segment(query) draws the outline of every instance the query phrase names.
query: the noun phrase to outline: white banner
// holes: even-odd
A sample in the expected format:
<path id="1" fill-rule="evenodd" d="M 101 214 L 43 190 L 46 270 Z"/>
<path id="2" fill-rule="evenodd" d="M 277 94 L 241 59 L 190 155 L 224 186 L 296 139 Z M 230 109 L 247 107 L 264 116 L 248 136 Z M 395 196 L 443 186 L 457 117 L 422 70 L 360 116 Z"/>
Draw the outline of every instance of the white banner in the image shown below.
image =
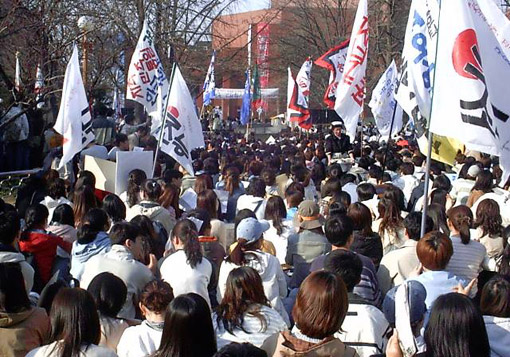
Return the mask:
<path id="1" fill-rule="evenodd" d="M 352 142 L 355 139 L 357 126 L 359 120 L 359 116 L 363 109 L 363 105 L 365 97 L 365 76 L 367 63 L 369 34 L 368 19 L 367 0 L 360 0 L 355 19 L 351 36 L 342 78 L 338 86 L 336 94 L 335 110 L 343 120 L 346 128 L 346 132 L 350 137 Z"/>
<path id="2" fill-rule="evenodd" d="M 398 104 L 395 99 L 395 93 L 398 87 L 398 73 L 395 61 L 393 61 L 381 77 L 373 91 L 371 100 L 369 106 L 372 110 L 377 127 L 381 135 L 386 141 L 392 136 L 396 134 L 401 130 L 403 125 L 402 118 L 403 110 Z M 391 124 L 394 110 L 395 113 L 392 133 L 390 133 Z"/>
<path id="3" fill-rule="evenodd" d="M 59 165 L 59 170 L 79 152 L 94 139 L 94 134 L 92 129 L 91 116 L 85 90 L 81 76 L 78 55 L 78 50 L 75 43 L 71 58 L 67 66 L 65 74 L 62 94 L 62 98 L 58 115 L 54 127 L 55 131 L 59 133 L 63 136 L 63 155 Z"/>
<path id="4" fill-rule="evenodd" d="M 18 92 L 21 91 L 22 82 L 21 79 L 21 67 L 19 57 L 20 57 L 20 53 L 18 52 L 16 52 L 16 57 L 15 76 L 15 87 Z"/>
<path id="5" fill-rule="evenodd" d="M 405 112 L 414 120 L 418 138 L 424 135 L 430 113 L 433 74 L 437 40 L 439 8 L 437 0 L 413 0 L 411 6 L 407 26 L 402 56 L 403 60 L 401 69 L 402 75 L 402 79 L 396 97 L 396 99 Z"/>
<path id="6" fill-rule="evenodd" d="M 457 138 L 473 149 L 500 156 L 500 163 L 504 172 L 502 183 L 508 178 L 510 167 L 510 124 L 508 120 L 510 112 L 510 102 L 508 98 L 508 83 L 510 83 L 510 22 L 493 1 L 459 0 L 449 0 L 442 3 L 440 23 L 440 32 L 436 68 L 436 81 L 432 111 L 431 131 L 438 134 Z"/>
<path id="7" fill-rule="evenodd" d="M 161 125 L 161 115 L 163 108 L 158 106 L 159 87 L 161 87 L 160 92 L 165 95 L 159 103 L 165 103 L 168 90 L 168 83 L 160 59 L 157 54 L 154 44 L 153 33 L 150 29 L 146 20 L 144 23 L 138 42 L 132 57 L 128 72 L 126 99 L 130 99 L 138 102 L 144 106 L 146 110 L 152 117 L 152 125 L 151 132 L 154 133 Z"/>
<path id="8" fill-rule="evenodd" d="M 291 118 L 294 116 L 300 116 L 300 112 L 297 111 L 290 108 L 290 104 L 296 83 L 294 78 L 290 67 L 288 67 L 288 77 L 287 98 L 286 119 L 286 121 L 289 126 L 291 122 Z"/>
<path id="9" fill-rule="evenodd" d="M 227 100 L 232 99 L 242 99 L 244 93 L 244 89 L 220 88 L 215 88 L 215 99 L 223 99 Z M 276 88 L 261 89 L 262 97 L 270 99 L 278 98 L 279 94 L 279 90 L 280 89 Z"/>
<path id="10" fill-rule="evenodd" d="M 163 132 L 160 142 L 160 149 L 175 159 L 180 164 L 184 167 L 189 174 L 194 175 L 192 164 L 191 152 L 193 149 L 205 146 L 201 124 L 197 115 L 195 104 L 178 66 L 175 64 L 172 82 L 170 88 L 168 102 L 165 113 Z"/>
<path id="11" fill-rule="evenodd" d="M 203 105 L 210 105 L 211 100 L 215 98 L 215 68 L 214 70 L 215 63 L 216 51 L 213 51 L 213 55 L 212 55 L 210 63 L 206 77 L 203 87 Z"/>

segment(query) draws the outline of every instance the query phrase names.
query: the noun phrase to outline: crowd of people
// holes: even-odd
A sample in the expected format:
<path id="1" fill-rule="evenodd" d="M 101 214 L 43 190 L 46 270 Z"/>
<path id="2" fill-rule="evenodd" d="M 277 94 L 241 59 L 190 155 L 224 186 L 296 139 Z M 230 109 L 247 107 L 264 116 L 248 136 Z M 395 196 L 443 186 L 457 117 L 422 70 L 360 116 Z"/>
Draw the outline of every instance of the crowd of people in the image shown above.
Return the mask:
<path id="1" fill-rule="evenodd" d="M 328 136 L 283 134 L 272 144 L 227 132 L 211 132 L 206 135 L 206 147 L 192 152 L 194 173 L 189 173 L 163 153 L 158 156 L 154 178 L 138 168 L 129 173 L 127 190 L 119 195 L 98 189 L 95 176 L 80 165 L 84 153 L 114 159 L 115 151 L 141 146 L 150 151 L 155 147 L 146 127 L 133 125 L 128 119 L 130 134 L 103 132 L 115 138 L 107 148 L 94 142 L 61 171 L 54 170 L 59 154 L 52 156 L 42 172 L 30 177 L 19 190 L 15 206 L 0 200 L 0 356 L 200 356 L 389 356 L 467 357 L 510 356 L 510 220 L 508 187 L 502 182 L 497 158 L 474 152 L 458 153 L 454 167 L 432 161 L 429 190 L 425 193 L 425 159 L 411 140 L 383 143 L 361 136 L 362 142 L 351 143 L 337 122 Z M 422 235 L 423 202 L 428 202 Z"/>

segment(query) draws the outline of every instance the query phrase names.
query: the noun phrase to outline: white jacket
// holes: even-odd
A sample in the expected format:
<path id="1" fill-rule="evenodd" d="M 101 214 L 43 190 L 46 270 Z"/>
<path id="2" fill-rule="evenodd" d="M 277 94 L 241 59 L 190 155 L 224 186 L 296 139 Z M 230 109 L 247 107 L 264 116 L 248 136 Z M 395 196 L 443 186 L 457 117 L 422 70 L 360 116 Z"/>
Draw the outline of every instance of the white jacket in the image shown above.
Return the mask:
<path id="1" fill-rule="evenodd" d="M 276 257 L 264 252 L 258 251 L 251 251 L 246 253 L 246 266 L 250 266 L 258 272 L 261 277 L 265 294 L 274 309 L 279 312 L 285 322 L 289 325 L 289 317 L 283 305 L 282 298 L 287 297 L 287 282 L 279 261 Z M 219 300 L 221 300 L 225 292 L 227 279 L 230 272 L 239 266 L 228 261 L 224 261 L 221 266 L 218 281 L 218 286 Z"/>
<path id="2" fill-rule="evenodd" d="M 80 357 L 116 357 L 117 355 L 113 350 L 103 347 L 92 344 L 85 349 L 85 347 L 82 347 L 80 353 Z M 26 356 L 29 357 L 59 357 L 61 354 L 56 347 L 57 342 L 53 342 L 53 343 L 36 348 L 29 352 Z"/>
<path id="3" fill-rule="evenodd" d="M 160 346 L 162 334 L 162 330 L 156 329 L 150 326 L 147 321 L 143 321 L 140 325 L 130 327 L 125 330 L 117 346 L 117 353 L 119 357 L 144 357 L 153 354 Z"/>
<path id="4" fill-rule="evenodd" d="M 506 357 L 510 355 L 510 318 L 503 318 L 491 316 L 483 315 L 484 320 L 491 350 L 491 357 Z"/>

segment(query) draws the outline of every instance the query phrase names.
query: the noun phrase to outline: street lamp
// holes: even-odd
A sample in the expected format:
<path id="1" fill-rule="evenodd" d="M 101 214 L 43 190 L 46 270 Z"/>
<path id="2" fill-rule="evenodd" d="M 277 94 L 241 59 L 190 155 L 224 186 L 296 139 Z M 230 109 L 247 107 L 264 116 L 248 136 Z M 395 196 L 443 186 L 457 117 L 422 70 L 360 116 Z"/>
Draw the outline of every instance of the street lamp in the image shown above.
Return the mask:
<path id="1" fill-rule="evenodd" d="M 85 16 L 81 16 L 78 20 L 77 24 L 82 34 L 82 48 L 83 52 L 82 65 L 82 72 L 83 80 L 85 88 L 87 87 L 87 73 L 88 55 L 88 51 L 90 47 L 90 44 L 87 39 L 87 33 L 91 31 L 94 27 L 93 21 L 91 17 Z"/>

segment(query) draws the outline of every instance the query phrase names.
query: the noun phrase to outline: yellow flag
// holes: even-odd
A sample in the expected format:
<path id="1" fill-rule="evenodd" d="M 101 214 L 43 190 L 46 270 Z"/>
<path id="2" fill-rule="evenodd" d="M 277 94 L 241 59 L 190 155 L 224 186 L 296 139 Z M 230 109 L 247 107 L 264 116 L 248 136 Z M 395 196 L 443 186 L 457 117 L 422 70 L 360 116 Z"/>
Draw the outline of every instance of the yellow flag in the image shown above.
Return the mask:
<path id="1" fill-rule="evenodd" d="M 457 140 L 452 138 L 435 134 L 432 134 L 432 145 L 431 158 L 440 162 L 453 166 L 458 151 L 464 152 L 465 148 L 464 144 Z M 428 141 L 426 135 L 422 135 L 418 140 L 419 147 L 421 152 L 426 156 L 428 152 Z"/>

